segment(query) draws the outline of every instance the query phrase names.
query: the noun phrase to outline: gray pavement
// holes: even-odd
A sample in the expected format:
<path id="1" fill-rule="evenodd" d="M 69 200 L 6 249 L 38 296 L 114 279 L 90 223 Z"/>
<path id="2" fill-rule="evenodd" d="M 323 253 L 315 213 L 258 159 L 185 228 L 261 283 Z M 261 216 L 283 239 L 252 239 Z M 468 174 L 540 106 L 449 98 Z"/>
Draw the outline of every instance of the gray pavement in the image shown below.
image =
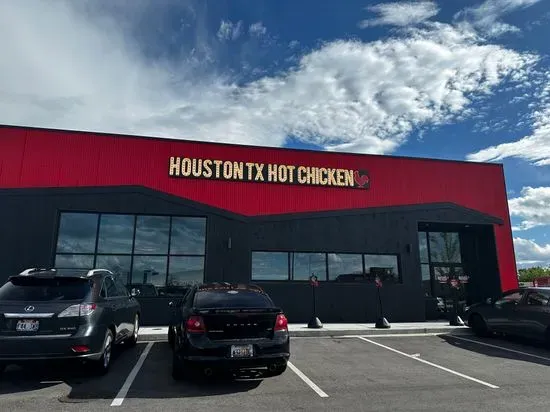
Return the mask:
<path id="1" fill-rule="evenodd" d="M 542 346 L 509 339 L 483 339 L 467 335 L 439 335 L 369 336 L 358 337 L 292 338 L 291 367 L 281 376 L 262 380 L 260 375 L 240 375 L 237 380 L 219 379 L 174 382 L 171 377 L 171 352 L 166 342 L 141 343 L 135 348 L 119 350 L 108 375 L 103 377 L 88 377 L 80 367 L 61 367 L 23 369 L 10 367 L 0 380 L 0 403 L 2 409 L 14 412 L 44 410 L 91 412 L 101 410 L 153 411 L 193 410 L 214 411 L 329 411 L 339 409 L 349 411 L 487 411 L 550 410 L 550 400 L 547 395 L 550 384 L 550 351 Z M 111 406 L 120 395 L 120 406 Z"/>

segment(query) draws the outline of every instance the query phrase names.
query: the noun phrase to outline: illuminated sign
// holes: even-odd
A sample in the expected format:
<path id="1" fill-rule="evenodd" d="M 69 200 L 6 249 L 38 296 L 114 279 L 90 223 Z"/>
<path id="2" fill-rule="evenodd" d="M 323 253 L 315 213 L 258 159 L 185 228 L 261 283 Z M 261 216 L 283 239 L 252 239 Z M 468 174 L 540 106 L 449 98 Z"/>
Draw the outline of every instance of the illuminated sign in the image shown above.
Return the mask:
<path id="1" fill-rule="evenodd" d="M 183 178 L 196 178 L 231 181 L 290 184 L 314 186 L 366 189 L 370 187 L 370 179 L 368 173 L 362 170 L 296 165 L 291 165 L 221 160 L 189 158 L 185 157 L 169 157 L 169 176 Z"/>

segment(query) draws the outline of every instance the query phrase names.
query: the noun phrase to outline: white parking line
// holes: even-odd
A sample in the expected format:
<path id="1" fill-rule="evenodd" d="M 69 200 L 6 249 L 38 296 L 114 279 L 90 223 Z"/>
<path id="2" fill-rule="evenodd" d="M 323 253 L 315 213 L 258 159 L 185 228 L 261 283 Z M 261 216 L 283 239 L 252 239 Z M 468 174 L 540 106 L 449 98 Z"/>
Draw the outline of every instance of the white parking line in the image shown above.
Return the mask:
<path id="1" fill-rule="evenodd" d="M 288 366 L 312 389 L 321 397 L 328 397 L 328 395 L 313 382 L 294 365 L 290 362 L 288 362 Z"/>
<path id="2" fill-rule="evenodd" d="M 390 351 L 392 351 L 401 355 L 420 362 L 442 370 L 447 372 L 475 382 L 493 389 L 497 389 L 500 387 L 458 372 L 444 367 L 425 360 L 419 357 L 417 357 L 405 353 L 390 347 L 371 340 L 363 337 L 357 337 L 364 341 L 381 347 Z"/>
<path id="3" fill-rule="evenodd" d="M 111 406 L 121 406 L 132 384 L 150 351 L 155 342 L 149 342 L 146 347 L 141 354 L 137 362 L 126 379 L 122 387 L 113 401 L 112 400 Z"/>
<path id="4" fill-rule="evenodd" d="M 494 348 L 515 353 L 526 356 L 540 359 L 548 361 L 550 361 L 550 357 L 546 357 L 530 353 L 517 350 L 487 343 L 471 339 L 464 338 L 455 336 L 452 337 L 456 339 L 474 343 L 476 344 Z"/>

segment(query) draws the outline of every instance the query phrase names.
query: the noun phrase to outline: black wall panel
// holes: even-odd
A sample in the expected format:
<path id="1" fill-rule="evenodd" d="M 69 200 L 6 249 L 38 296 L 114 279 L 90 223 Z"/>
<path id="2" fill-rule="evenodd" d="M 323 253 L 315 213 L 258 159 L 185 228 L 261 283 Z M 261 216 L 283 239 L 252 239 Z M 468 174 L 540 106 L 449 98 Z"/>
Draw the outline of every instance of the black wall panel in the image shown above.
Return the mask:
<path id="1" fill-rule="evenodd" d="M 468 253 L 481 259 L 473 269 L 483 273 L 477 280 L 475 287 L 481 297 L 498 287 L 498 272 L 491 219 L 465 209 L 449 206 L 419 206 L 334 213 L 271 217 L 247 218 L 141 188 L 101 188 L 103 189 L 0 190 L 0 261 L 2 265 L 0 281 L 28 267 L 52 265 L 58 212 L 62 210 L 200 216 L 207 216 L 206 281 L 250 282 L 251 250 L 275 251 L 389 253 L 398 255 L 403 284 L 386 285 L 381 289 L 386 317 L 392 322 L 405 321 L 421 321 L 425 319 L 425 306 L 421 283 L 417 233 L 419 222 L 474 224 L 484 223 L 483 229 L 470 236 L 470 245 L 477 244 Z M 378 314 L 376 287 L 372 284 L 325 283 L 317 289 L 318 315 L 323 322 L 374 322 Z M 258 282 L 286 312 L 291 322 L 307 322 L 311 314 L 312 292 L 307 282 Z M 151 325 L 166 324 L 168 320 L 167 298 L 149 299 L 141 299 L 144 306 L 144 323 Z"/>

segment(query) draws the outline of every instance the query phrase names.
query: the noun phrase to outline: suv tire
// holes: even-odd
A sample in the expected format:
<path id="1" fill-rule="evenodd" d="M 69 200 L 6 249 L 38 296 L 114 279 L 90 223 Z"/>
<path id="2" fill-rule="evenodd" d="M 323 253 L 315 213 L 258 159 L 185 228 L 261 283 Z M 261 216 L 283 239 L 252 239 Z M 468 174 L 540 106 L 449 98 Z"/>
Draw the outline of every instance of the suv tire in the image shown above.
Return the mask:
<path id="1" fill-rule="evenodd" d="M 126 343 L 130 346 L 134 346 L 137 344 L 138 338 L 139 328 L 139 324 L 140 318 L 138 314 L 136 314 L 134 318 L 134 330 L 132 336 L 128 338 Z"/>
<path id="2" fill-rule="evenodd" d="M 101 358 L 93 363 L 94 370 L 97 374 L 101 375 L 105 375 L 109 371 L 111 363 L 112 357 L 112 352 L 114 344 L 114 336 L 113 332 L 109 329 L 107 329 L 103 345 Z"/>

